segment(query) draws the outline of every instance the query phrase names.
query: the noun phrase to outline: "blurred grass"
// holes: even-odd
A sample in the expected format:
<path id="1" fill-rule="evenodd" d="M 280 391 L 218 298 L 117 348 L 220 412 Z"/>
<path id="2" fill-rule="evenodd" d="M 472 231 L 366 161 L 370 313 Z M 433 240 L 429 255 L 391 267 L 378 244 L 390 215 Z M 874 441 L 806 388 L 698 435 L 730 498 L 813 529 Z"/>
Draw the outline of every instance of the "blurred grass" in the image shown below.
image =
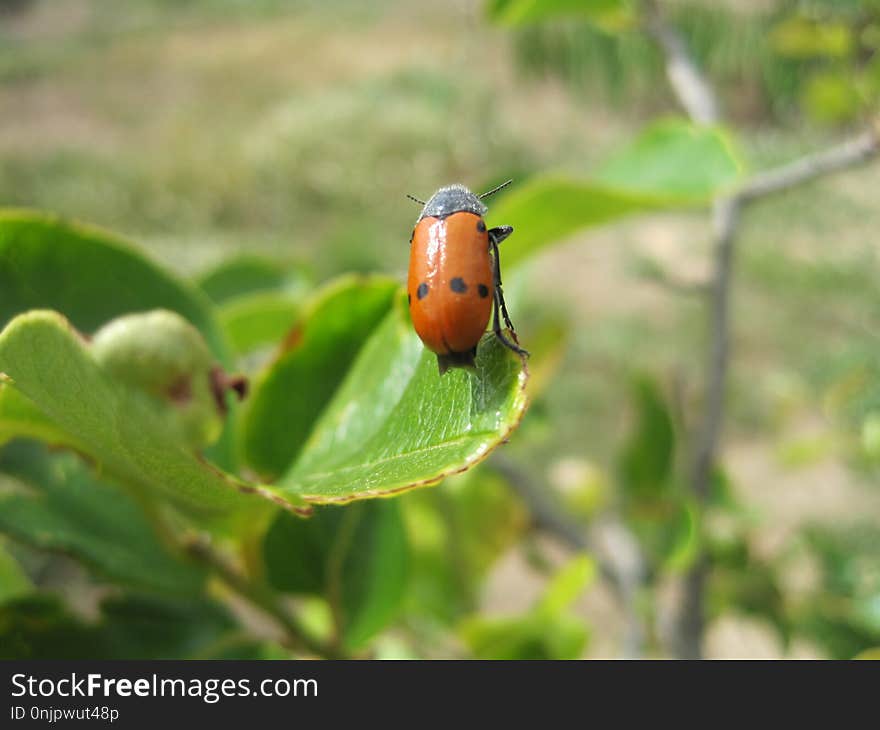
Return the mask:
<path id="1" fill-rule="evenodd" d="M 334 3 L 332 9 L 319 3 L 185 2 L 182 11 L 168 3 L 139 0 L 121 7 L 99 1 L 75 3 L 81 15 L 60 38 L 47 30 L 20 28 L 17 37 L 6 27 L 0 69 L 0 102 L 17 112 L 0 123 L 0 197 L 8 204 L 48 208 L 128 231 L 158 251 L 186 249 L 183 259 L 171 263 L 187 268 L 240 246 L 307 258 L 316 247 L 334 252 L 313 262 L 323 276 L 342 269 L 402 268 L 390 257 L 409 236 L 401 223 L 417 213 L 403 192 L 427 195 L 443 181 L 462 178 L 477 187 L 507 170 L 518 171 L 534 164 L 528 144 L 509 135 L 486 81 L 465 73 L 471 55 L 466 43 L 452 43 L 455 17 L 421 28 L 402 3 Z M 55 17 L 39 3 L 32 12 L 50 26 Z M 24 15 L 19 25 L 38 24 Z"/>

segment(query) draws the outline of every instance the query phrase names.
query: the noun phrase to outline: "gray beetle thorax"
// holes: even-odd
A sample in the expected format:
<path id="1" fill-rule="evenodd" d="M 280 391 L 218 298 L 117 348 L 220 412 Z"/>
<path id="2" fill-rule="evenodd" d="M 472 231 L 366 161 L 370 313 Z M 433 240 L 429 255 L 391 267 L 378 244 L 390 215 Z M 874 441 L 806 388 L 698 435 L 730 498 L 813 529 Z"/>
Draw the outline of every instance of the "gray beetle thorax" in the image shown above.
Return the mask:
<path id="1" fill-rule="evenodd" d="M 488 209 L 480 200 L 478 196 L 473 193 L 462 184 L 453 184 L 441 188 L 429 199 L 422 210 L 417 223 L 426 217 L 443 218 L 458 212 L 468 212 L 481 217 L 485 215 Z"/>

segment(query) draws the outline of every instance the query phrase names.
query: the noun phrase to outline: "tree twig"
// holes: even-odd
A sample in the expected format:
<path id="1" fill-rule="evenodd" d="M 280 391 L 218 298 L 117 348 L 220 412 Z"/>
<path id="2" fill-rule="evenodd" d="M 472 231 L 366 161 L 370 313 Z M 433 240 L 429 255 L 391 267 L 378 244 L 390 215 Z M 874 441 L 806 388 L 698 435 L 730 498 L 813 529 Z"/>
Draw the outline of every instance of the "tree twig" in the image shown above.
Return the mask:
<path id="1" fill-rule="evenodd" d="M 707 500 L 725 413 L 725 396 L 730 354 L 730 295 L 737 229 L 742 207 L 736 197 L 720 198 L 714 205 L 714 270 L 711 291 L 711 340 L 706 367 L 703 412 L 696 431 L 693 469 L 691 477 L 691 490 L 701 507 Z M 673 624 L 672 642 L 676 656 L 686 659 L 697 659 L 703 657 L 703 639 L 705 632 L 704 597 L 709 567 L 705 554 L 700 553 L 684 577 L 680 602 Z"/>
<path id="2" fill-rule="evenodd" d="M 319 657 L 333 659 L 344 658 L 335 647 L 324 643 L 315 638 L 300 624 L 299 620 L 284 607 L 272 591 L 250 581 L 230 564 L 221 554 L 216 551 L 210 541 L 202 536 L 193 536 L 184 543 L 187 553 L 210 569 L 226 586 L 271 617 L 283 629 L 286 641 L 290 648 Z"/>
<path id="3" fill-rule="evenodd" d="M 714 206 L 714 269 L 712 285 L 709 293 L 711 298 L 711 342 L 706 369 L 706 388 L 703 417 L 698 427 L 692 478 L 693 491 L 700 502 L 704 501 L 708 493 L 708 487 L 724 415 L 724 395 L 730 350 L 730 289 L 735 249 L 735 241 L 741 208 L 736 197 L 719 199 Z"/>
<path id="4" fill-rule="evenodd" d="M 852 138 L 826 150 L 822 150 L 780 167 L 753 175 L 739 190 L 735 195 L 741 203 L 746 204 L 810 182 L 814 180 L 867 162 L 876 157 L 880 148 L 880 137 L 876 124 Z"/>
<path id="5" fill-rule="evenodd" d="M 713 88 L 693 59 L 683 39 L 676 28 L 668 23 L 656 0 L 643 0 L 642 5 L 645 30 L 660 48 L 665 58 L 666 75 L 678 101 L 692 120 L 709 125 L 719 120 L 719 104 Z"/>
<path id="6" fill-rule="evenodd" d="M 880 152 L 878 129 L 875 125 L 858 136 L 835 147 L 809 155 L 795 162 L 753 176 L 737 190 L 716 200 L 713 206 L 714 266 L 710 290 L 711 304 L 711 341 L 706 364 L 704 406 L 697 433 L 690 487 L 700 505 L 707 499 L 724 419 L 724 401 L 730 357 L 730 295 L 738 227 L 743 209 L 750 203 L 872 159 Z M 656 0 L 643 0 L 645 27 L 665 56 L 668 80 L 676 98 L 694 122 L 713 123 L 719 119 L 719 105 L 712 86 L 694 61 L 678 31 L 668 24 Z M 709 566 L 705 556 L 700 554 L 684 580 L 682 600 L 674 624 L 675 653 L 684 659 L 701 657 L 704 628 L 704 595 Z"/>
<path id="7" fill-rule="evenodd" d="M 706 496 L 724 414 L 724 396 L 729 350 L 729 296 L 736 228 L 740 207 L 736 199 L 718 199 L 713 206 L 714 234 L 714 267 L 707 292 L 711 298 L 711 344 L 706 366 L 706 395 L 703 415 L 698 427 L 691 489 L 701 505 Z M 717 123 L 720 116 L 720 108 L 714 89 L 695 61 L 676 28 L 669 24 L 657 0 L 643 0 L 642 5 L 645 28 L 665 57 L 666 71 L 670 86 L 680 104 L 694 122 L 705 124 Z M 701 554 L 683 580 L 682 595 L 672 623 L 674 653 L 681 658 L 698 658 L 702 656 L 702 643 L 704 631 L 704 608 L 703 603 L 707 566 Z"/>

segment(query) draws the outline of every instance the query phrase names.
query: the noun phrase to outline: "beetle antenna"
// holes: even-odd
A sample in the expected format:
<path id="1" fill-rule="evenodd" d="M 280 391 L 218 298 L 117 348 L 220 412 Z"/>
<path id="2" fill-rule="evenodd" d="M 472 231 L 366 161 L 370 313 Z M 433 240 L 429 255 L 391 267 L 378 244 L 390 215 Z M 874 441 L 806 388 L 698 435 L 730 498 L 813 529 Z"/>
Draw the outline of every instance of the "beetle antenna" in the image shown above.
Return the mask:
<path id="1" fill-rule="evenodd" d="M 421 205 L 426 205 L 425 201 L 419 199 L 412 195 L 406 193 L 406 197 L 415 202 Z"/>
<path id="2" fill-rule="evenodd" d="M 479 196 L 479 199 L 483 199 L 488 197 L 494 194 L 507 186 L 514 181 L 510 179 L 485 193 Z"/>

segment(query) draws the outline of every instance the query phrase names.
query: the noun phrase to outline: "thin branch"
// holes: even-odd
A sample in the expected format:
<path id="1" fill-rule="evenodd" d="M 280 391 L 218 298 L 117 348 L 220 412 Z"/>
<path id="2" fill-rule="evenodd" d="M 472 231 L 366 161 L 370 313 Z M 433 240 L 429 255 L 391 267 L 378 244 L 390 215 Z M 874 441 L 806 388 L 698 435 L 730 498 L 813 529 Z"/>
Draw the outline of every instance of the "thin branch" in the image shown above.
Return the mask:
<path id="1" fill-rule="evenodd" d="M 701 505 L 706 501 L 717 456 L 725 412 L 725 395 L 730 359 L 730 294 L 736 245 L 742 211 L 746 205 L 783 191 L 867 162 L 880 154 L 880 143 L 876 128 L 870 128 L 854 138 L 827 150 L 820 151 L 778 168 L 754 175 L 739 190 L 728 197 L 718 199 L 714 206 L 714 259 L 715 263 L 711 293 L 711 344 L 706 369 L 706 389 L 703 415 L 698 429 L 691 485 L 694 494 Z M 704 590 L 709 567 L 704 556 L 700 556 L 686 577 L 681 606 L 677 620 L 675 642 L 677 655 L 684 658 L 702 657 L 702 637 L 704 633 Z"/>
<path id="2" fill-rule="evenodd" d="M 300 623 L 298 619 L 285 608 L 272 591 L 250 581 L 230 564 L 222 555 L 215 550 L 208 539 L 197 536 L 186 541 L 185 546 L 187 553 L 210 569 L 212 573 L 233 591 L 274 619 L 284 631 L 287 645 L 292 649 L 323 658 L 333 659 L 344 658 L 335 647 L 326 644 L 313 637 Z"/>
<path id="3" fill-rule="evenodd" d="M 535 527 L 554 536 L 574 550 L 583 551 L 591 549 L 591 545 L 582 526 L 573 520 L 564 512 L 559 509 L 553 500 L 541 486 L 534 483 L 524 471 L 508 457 L 495 453 L 491 461 L 492 467 L 502 475 L 514 491 L 523 501 L 528 509 Z M 613 577 L 607 565 L 601 565 L 602 572 L 609 577 Z"/>
<path id="4" fill-rule="evenodd" d="M 834 148 L 810 155 L 777 169 L 757 174 L 732 194 L 718 198 L 713 205 L 714 246 L 713 251 L 714 267 L 711 284 L 711 341 L 706 364 L 704 409 L 698 426 L 691 479 L 691 489 L 699 504 L 706 504 L 725 414 L 725 395 L 730 355 L 730 295 L 737 236 L 742 210 L 749 203 L 868 161 L 880 152 L 877 126 Z M 719 117 L 719 105 L 713 88 L 693 59 L 678 31 L 667 22 L 657 0 L 643 0 L 645 27 L 665 56 L 667 76 L 673 92 L 692 120 L 698 123 L 715 123 Z M 675 620 L 675 651 L 679 657 L 696 658 L 702 656 L 705 584 L 710 567 L 704 554 L 699 556 L 684 580 L 682 600 Z"/>
<path id="5" fill-rule="evenodd" d="M 706 367 L 703 413 L 695 436 L 696 442 L 691 489 L 699 505 L 704 505 L 707 501 L 725 414 L 725 396 L 730 354 L 730 295 L 737 231 L 741 210 L 737 197 L 721 198 L 714 204 L 714 255 L 715 267 L 711 292 L 711 342 Z M 703 657 L 703 639 L 705 632 L 705 587 L 709 566 L 706 556 L 700 553 L 684 578 L 682 594 L 674 624 L 673 644 L 676 656 L 685 659 L 698 659 Z"/>
<path id="6" fill-rule="evenodd" d="M 651 36 L 663 52 L 668 80 L 679 102 L 692 120 L 704 124 L 712 124 L 719 120 L 719 104 L 715 92 L 699 67 L 694 61 L 683 39 L 676 28 L 668 23 L 656 0 L 643 0 L 642 6 L 646 33 Z"/>
<path id="7" fill-rule="evenodd" d="M 693 492 L 701 503 L 707 497 L 710 478 L 724 417 L 724 394 L 727 377 L 730 348 L 730 294 L 736 238 L 741 209 L 737 199 L 733 197 L 721 199 L 714 205 L 714 255 L 715 267 L 711 291 L 711 343 L 706 368 L 706 391 L 703 416 L 698 427 L 692 481 Z"/>
<path id="8" fill-rule="evenodd" d="M 735 193 L 740 202 L 747 203 L 802 185 L 822 177 L 863 164 L 873 159 L 880 151 L 880 138 L 877 127 L 871 127 L 853 138 L 828 149 L 817 152 L 775 169 L 755 174 Z"/>
<path id="9" fill-rule="evenodd" d="M 871 128 L 850 140 L 829 149 L 814 153 L 781 167 L 754 175 L 735 193 L 728 197 L 719 199 L 714 206 L 714 252 L 715 268 L 711 292 L 712 302 L 712 342 L 707 369 L 707 388 L 704 418 L 698 433 L 700 438 L 696 451 L 693 479 L 694 492 L 701 500 L 706 497 L 711 470 L 718 444 L 724 413 L 724 392 L 727 376 L 730 346 L 730 291 L 736 243 L 742 210 L 746 204 L 867 162 L 880 154 L 880 140 L 875 129 Z"/>
<path id="10" fill-rule="evenodd" d="M 722 198 L 715 202 L 713 208 L 714 232 L 714 268 L 707 292 L 711 298 L 711 324 L 712 340 L 706 365 L 706 395 L 704 409 L 698 429 L 691 488 L 699 503 L 703 503 L 707 494 L 724 416 L 724 398 L 729 352 L 729 298 L 735 238 L 740 206 L 736 198 Z M 717 123 L 720 114 L 717 96 L 709 81 L 694 60 L 678 30 L 668 23 L 657 0 L 643 0 L 642 6 L 646 30 L 664 55 L 669 83 L 680 104 L 694 122 L 705 124 Z M 675 654 L 682 658 L 701 658 L 704 632 L 704 595 L 708 566 L 704 555 L 700 555 L 684 579 L 681 600 L 673 620 L 673 642 Z"/>
<path id="11" fill-rule="evenodd" d="M 491 460 L 493 468 L 503 475 L 514 492 L 522 499 L 529 511 L 535 528 L 552 536 L 576 551 L 589 551 L 598 562 L 600 572 L 620 602 L 625 621 L 625 634 L 623 644 L 623 655 L 628 658 L 643 656 L 646 634 L 643 619 L 638 610 L 638 600 L 644 580 L 645 570 L 639 546 L 627 528 L 619 522 L 605 521 L 589 531 L 561 510 L 545 488 L 532 480 L 524 470 L 507 457 L 496 453 Z"/>

